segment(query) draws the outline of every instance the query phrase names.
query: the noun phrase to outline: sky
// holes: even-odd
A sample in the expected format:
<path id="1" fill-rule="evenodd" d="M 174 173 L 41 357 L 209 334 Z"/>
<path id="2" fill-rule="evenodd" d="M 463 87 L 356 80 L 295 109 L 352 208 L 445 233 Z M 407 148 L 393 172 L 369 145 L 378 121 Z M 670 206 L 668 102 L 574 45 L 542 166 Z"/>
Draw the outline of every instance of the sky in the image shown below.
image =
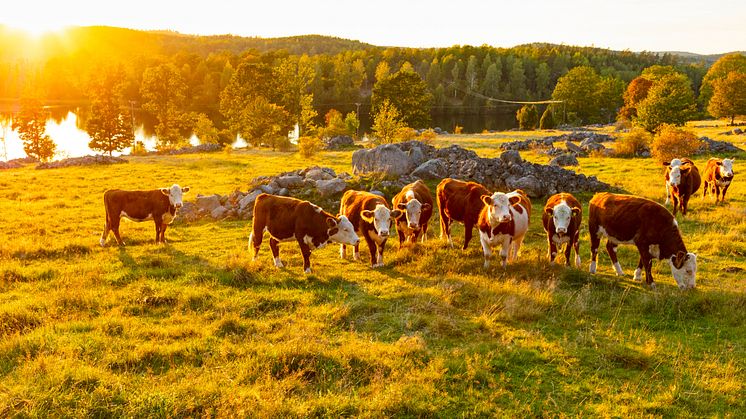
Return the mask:
<path id="1" fill-rule="evenodd" d="M 188 34 L 231 34 L 245 36 L 274 37 L 310 34 L 327 35 L 356 40 L 380 46 L 437 47 L 464 45 L 507 47 L 534 42 L 543 42 L 636 51 L 685 51 L 704 54 L 720 53 L 746 49 L 746 0 L 595 0 L 524 0 L 520 1 L 434 0 L 375 0 L 366 2 L 331 0 L 302 1 L 280 0 L 263 1 L 193 0 L 172 1 L 144 0 L 111 1 L 107 0 L 9 0 L 0 3 L 0 24 L 27 30 L 35 34 L 68 26 L 104 25 L 151 30 L 173 30 Z"/>

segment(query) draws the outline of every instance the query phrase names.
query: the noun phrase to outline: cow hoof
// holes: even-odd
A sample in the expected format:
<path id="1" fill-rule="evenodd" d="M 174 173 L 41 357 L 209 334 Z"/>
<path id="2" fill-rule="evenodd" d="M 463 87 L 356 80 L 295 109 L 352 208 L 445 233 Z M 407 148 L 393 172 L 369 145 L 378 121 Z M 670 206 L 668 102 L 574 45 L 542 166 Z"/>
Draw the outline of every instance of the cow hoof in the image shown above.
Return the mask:
<path id="1" fill-rule="evenodd" d="M 275 267 L 279 268 L 283 268 L 284 266 L 283 262 L 278 258 L 276 258 L 275 257 L 274 262 Z"/>
<path id="2" fill-rule="evenodd" d="M 655 282 L 652 282 L 650 285 L 650 289 L 653 291 L 657 291 L 657 287 Z"/>
<path id="3" fill-rule="evenodd" d="M 489 261 L 485 261 L 483 265 L 484 269 L 488 269 L 490 267 L 490 263 Z"/>
<path id="4" fill-rule="evenodd" d="M 355 253 L 354 256 L 354 260 L 356 261 L 360 261 L 360 255 L 359 253 Z"/>
<path id="5" fill-rule="evenodd" d="M 312 272 L 313 271 L 309 268 L 307 268 L 304 270 L 305 274 L 311 274 Z"/>
<path id="6" fill-rule="evenodd" d="M 105 243 L 106 244 L 104 240 L 102 238 L 100 241 L 100 245 L 101 247 L 105 247 Z"/>
<path id="7" fill-rule="evenodd" d="M 589 273 L 594 274 L 596 273 L 596 262 L 594 261 L 590 262 Z"/>
<path id="8" fill-rule="evenodd" d="M 636 269 L 634 273 L 633 279 L 637 281 L 641 281 L 642 280 L 642 276 L 641 269 Z"/>

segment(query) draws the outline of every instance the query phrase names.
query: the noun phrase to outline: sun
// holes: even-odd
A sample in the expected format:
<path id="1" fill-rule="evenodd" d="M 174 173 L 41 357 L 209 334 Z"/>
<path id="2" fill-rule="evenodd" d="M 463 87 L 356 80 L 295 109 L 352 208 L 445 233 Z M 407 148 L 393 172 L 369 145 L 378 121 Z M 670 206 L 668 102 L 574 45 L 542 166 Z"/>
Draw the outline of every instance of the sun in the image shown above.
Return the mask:
<path id="1" fill-rule="evenodd" d="M 63 31 L 68 26 L 59 21 L 51 20 L 35 20 L 37 21 L 19 22 L 14 22 L 8 25 L 27 34 L 34 39 L 39 39 L 49 34 Z"/>

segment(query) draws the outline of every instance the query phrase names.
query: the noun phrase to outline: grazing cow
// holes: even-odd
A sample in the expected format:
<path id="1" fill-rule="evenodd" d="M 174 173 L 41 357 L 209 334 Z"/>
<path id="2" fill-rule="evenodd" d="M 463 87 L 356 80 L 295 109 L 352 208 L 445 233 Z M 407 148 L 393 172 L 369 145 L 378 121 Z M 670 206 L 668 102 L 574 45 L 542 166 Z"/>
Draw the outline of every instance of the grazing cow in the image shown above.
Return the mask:
<path id="1" fill-rule="evenodd" d="M 296 240 L 300 247 L 303 258 L 303 267 L 306 274 L 311 273 L 310 256 L 312 250 L 321 248 L 329 242 L 345 243 L 355 245 L 360 242 L 349 220 L 345 216 L 335 217 L 321 208 L 309 202 L 287 197 L 276 196 L 262 193 L 258 196 L 254 205 L 254 215 L 253 228 L 249 238 L 249 246 L 254 248 L 253 260 L 256 260 L 263 237 L 264 232 L 268 232 L 270 236 L 269 245 L 273 255 L 275 267 L 284 267 L 279 255 L 279 243 L 289 241 Z"/>
<path id="2" fill-rule="evenodd" d="M 482 200 L 482 196 L 491 196 L 491 192 L 480 184 L 473 182 L 466 182 L 450 178 L 446 178 L 439 183 L 436 190 L 436 196 L 440 217 L 440 235 L 441 239 L 447 238 L 449 245 L 453 247 L 450 228 L 452 222 L 456 221 L 464 223 L 465 229 L 465 237 L 463 249 L 466 249 L 472 237 L 473 231 L 473 227 L 478 224 L 480 213 L 485 205 Z"/>
<path id="3" fill-rule="evenodd" d="M 384 197 L 367 192 L 350 190 L 345 192 L 341 200 L 339 212 L 350 220 L 356 232 L 364 238 L 369 248 L 372 267 L 383 267 L 383 253 L 393 220 L 402 215 L 400 210 L 390 210 Z M 354 244 L 354 259 L 359 261 L 359 244 Z M 346 254 L 346 247 L 343 243 L 340 247 L 340 257 L 344 258 Z"/>
<path id="4" fill-rule="evenodd" d="M 703 200 L 708 193 L 714 194 L 716 204 L 718 201 L 724 202 L 726 192 L 730 185 L 734 177 L 733 164 L 736 158 L 724 159 L 712 158 L 708 160 L 704 173 L 704 177 Z"/>
<path id="5" fill-rule="evenodd" d="M 404 241 L 416 242 L 419 235 L 421 234 L 423 243 L 426 240 L 428 224 L 433 212 L 433 199 L 427 186 L 420 180 L 405 186 L 392 200 L 393 208 L 403 211 L 396 221 L 400 247 Z"/>
<path id="6" fill-rule="evenodd" d="M 143 190 L 128 191 L 124 190 L 107 190 L 104 194 L 104 201 L 106 217 L 104 229 L 100 241 L 101 247 L 105 245 L 109 232 L 112 231 L 119 246 L 124 245 L 119 232 L 120 221 L 122 217 L 138 222 L 153 220 L 156 228 L 156 243 L 165 243 L 165 232 L 167 227 L 173 220 L 177 210 L 183 206 L 182 198 L 183 194 L 189 191 L 189 187 L 182 188 L 175 184 L 168 188 L 141 191 Z"/>
<path id="7" fill-rule="evenodd" d="M 693 161 L 687 158 L 681 159 L 674 159 L 671 164 L 663 163 L 667 167 L 665 176 L 666 180 L 667 194 L 666 204 L 669 202 L 668 197 L 669 192 L 673 200 L 673 214 L 676 215 L 678 209 L 681 209 L 682 214 L 686 214 L 690 197 L 699 189 L 701 183 L 701 179 L 698 168 L 694 165 Z M 678 164 L 674 165 L 675 164 L 678 160 Z"/>
<path id="8" fill-rule="evenodd" d="M 675 218 L 665 207 L 653 201 L 640 197 L 607 193 L 598 193 L 591 199 L 589 207 L 589 230 L 591 242 L 591 257 L 590 272 L 595 274 L 597 256 L 601 235 L 605 235 L 608 239 L 606 247 L 618 277 L 624 274 L 617 258 L 616 249 L 619 244 L 635 244 L 641 257 L 634 275 L 635 280 L 641 280 L 641 269 L 645 269 L 646 283 L 654 289 L 655 285 L 651 272 L 653 258 L 669 260 L 672 273 L 680 289 L 694 288 L 697 265 L 696 255 L 687 251 Z"/>
<path id="9" fill-rule="evenodd" d="M 499 192 L 481 196 L 482 208 L 479 214 L 478 227 L 485 260 L 484 269 L 490 266 L 491 247 L 500 244 L 501 248 L 500 254 L 502 261 L 502 266 L 506 267 L 508 261 L 512 261 L 517 258 L 521 245 L 529 226 L 531 205 L 527 197 L 523 191 L 517 190 L 506 194 Z"/>
<path id="10" fill-rule="evenodd" d="M 581 262 L 579 251 L 579 240 L 580 228 L 582 220 L 582 207 L 580 203 L 572 194 L 566 193 L 559 193 L 551 196 L 547 201 L 542 216 L 543 227 L 546 232 L 549 245 L 549 259 L 552 264 L 555 260 L 559 249 L 564 244 L 566 244 L 565 254 L 567 266 L 571 265 L 570 255 L 573 247 L 576 255 L 575 261 L 576 267 L 580 268 Z"/>

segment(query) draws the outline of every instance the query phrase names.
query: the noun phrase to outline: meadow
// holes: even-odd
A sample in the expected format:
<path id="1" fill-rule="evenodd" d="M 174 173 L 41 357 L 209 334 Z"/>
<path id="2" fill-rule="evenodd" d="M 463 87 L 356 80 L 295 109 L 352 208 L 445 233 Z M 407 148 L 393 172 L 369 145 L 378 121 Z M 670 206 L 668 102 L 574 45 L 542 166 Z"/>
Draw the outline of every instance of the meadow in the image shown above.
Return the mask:
<path id="1" fill-rule="evenodd" d="M 638 256 L 633 246 L 620 246 L 620 261 L 627 276 L 615 277 L 607 253 L 599 253 L 599 275 L 588 275 L 587 194 L 577 194 L 584 204 L 580 270 L 548 263 L 546 238 L 539 215 L 545 201 L 536 199 L 529 232 L 517 263 L 485 270 L 478 239 L 462 252 L 463 227 L 454 228 L 455 250 L 440 240 L 436 213 L 427 243 L 401 249 L 389 239 L 383 268 L 370 269 L 363 243 L 363 261 L 339 260 L 338 247 L 331 245 L 312 253 L 313 275 L 303 275 L 301 255 L 295 242 L 280 245 L 286 268 L 274 268 L 266 240 L 255 263 L 247 248 L 250 221 L 229 221 L 171 225 L 166 234 L 168 245 L 155 245 L 153 223 L 121 223 L 125 247 L 98 245 L 104 221 L 102 193 L 109 188 L 147 189 L 178 184 L 193 188 L 185 197 L 247 189 L 252 178 L 318 164 L 349 172 L 351 151 L 325 152 L 306 160 L 294 152 L 247 150 L 225 154 L 131 157 L 122 165 L 39 170 L 29 167 L 0 173 L 0 417 L 96 416 L 158 417 L 207 416 L 272 417 L 303 416 L 428 417 L 561 416 L 744 417 L 746 411 L 746 178 L 739 174 L 746 152 L 736 156 L 736 177 L 724 205 L 701 200 L 701 190 L 691 201 L 689 214 L 677 217 L 688 249 L 698 254 L 697 290 L 679 292 L 665 262 L 652 264 L 659 290 L 652 292 L 631 278 Z M 581 158 L 577 172 L 595 176 L 625 191 L 664 202 L 663 171 L 651 158 Z M 439 136 L 434 145 L 462 144 L 487 157 L 499 155 L 498 143 L 542 132 Z M 735 142 L 744 149 L 744 136 L 718 136 L 722 128 L 694 128 L 699 134 Z M 546 163 L 549 157 L 532 151 L 520 153 L 528 160 Z M 701 171 L 709 155 L 694 159 Z"/>

